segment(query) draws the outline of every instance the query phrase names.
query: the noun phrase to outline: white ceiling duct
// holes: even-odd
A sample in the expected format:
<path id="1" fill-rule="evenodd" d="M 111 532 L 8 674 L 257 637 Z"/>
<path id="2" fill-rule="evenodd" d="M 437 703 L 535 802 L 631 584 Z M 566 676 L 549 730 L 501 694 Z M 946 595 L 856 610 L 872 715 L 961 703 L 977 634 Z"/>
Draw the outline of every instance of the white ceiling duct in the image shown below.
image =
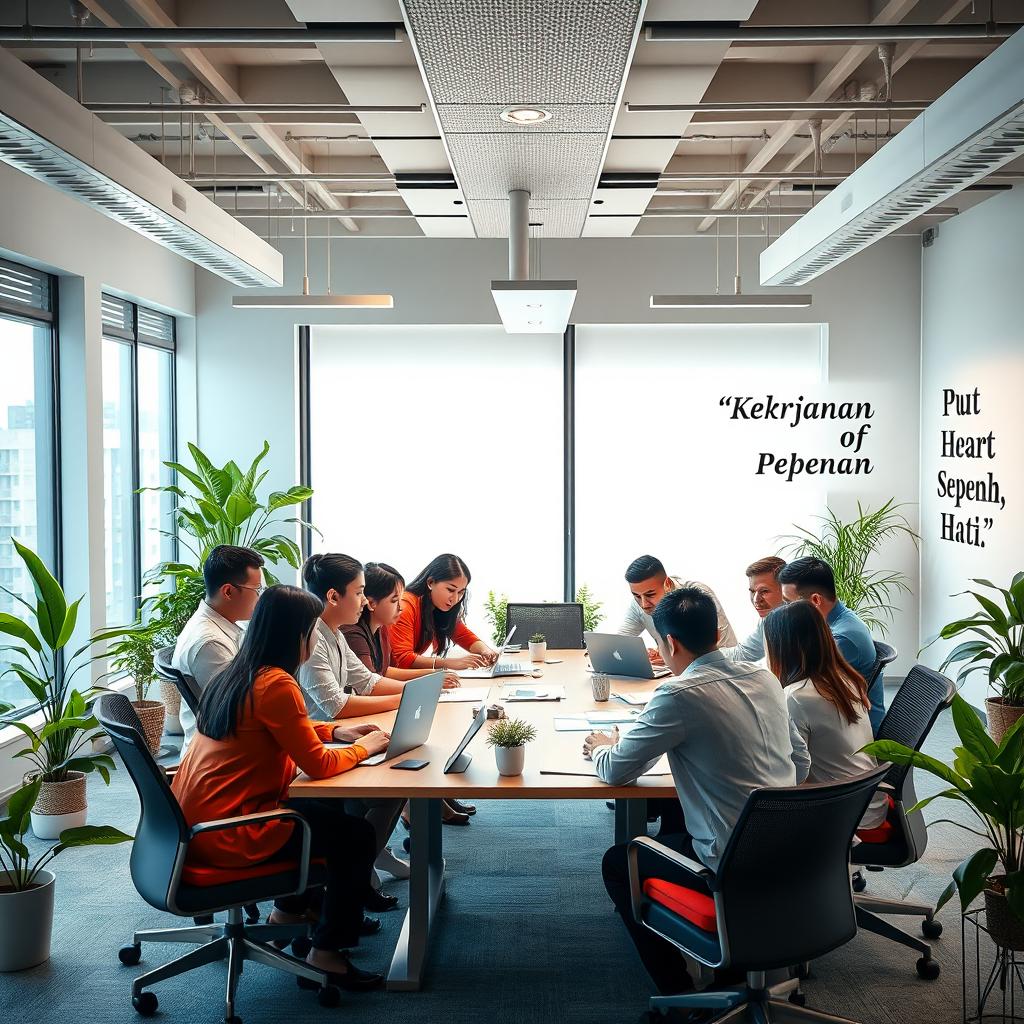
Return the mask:
<path id="1" fill-rule="evenodd" d="M 91 206 L 99 212 L 234 284 L 245 287 L 281 285 L 283 278 L 283 260 L 280 253 L 153 158 L 13 56 L 0 49 L 0 160 Z"/>
<path id="2" fill-rule="evenodd" d="M 760 255 L 761 285 L 793 286 L 805 284 L 1024 153 L 1024 32 L 1019 30 L 832 191 Z"/>
<path id="3" fill-rule="evenodd" d="M 577 292 L 577 280 L 529 280 L 529 213 L 530 193 L 524 190 L 509 191 L 509 281 L 491 281 L 492 295 L 506 332 L 510 334 L 532 334 L 563 333 L 567 326 Z"/>

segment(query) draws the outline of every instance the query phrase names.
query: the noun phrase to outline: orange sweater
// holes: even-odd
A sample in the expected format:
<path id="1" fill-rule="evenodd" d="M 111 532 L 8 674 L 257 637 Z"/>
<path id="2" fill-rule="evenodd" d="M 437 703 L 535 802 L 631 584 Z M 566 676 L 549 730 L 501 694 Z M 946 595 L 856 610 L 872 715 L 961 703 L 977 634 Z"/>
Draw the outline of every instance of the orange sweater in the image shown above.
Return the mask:
<path id="1" fill-rule="evenodd" d="M 247 699 L 243 702 L 235 735 L 218 741 L 197 732 L 171 785 L 188 825 L 282 807 L 298 768 L 313 778 L 327 778 L 352 768 L 369 755 L 361 745 L 328 750 L 322 743 L 331 740 L 335 723 L 314 723 L 309 720 L 300 688 L 293 677 L 279 668 L 266 668 L 257 677 L 252 690 L 252 705 Z M 203 834 L 190 843 L 188 863 L 226 868 L 247 866 L 273 856 L 288 840 L 294 827 L 291 822 L 271 822 Z"/>
<path id="2" fill-rule="evenodd" d="M 436 641 L 427 646 L 420 643 L 422 619 L 422 598 L 405 590 L 401 597 L 402 606 L 398 618 L 390 627 L 391 663 L 397 667 L 404 668 L 412 667 L 416 656 L 423 653 L 429 645 L 432 651 L 436 651 Z M 452 638 L 455 643 L 468 651 L 479 639 L 460 618 L 455 625 Z"/>

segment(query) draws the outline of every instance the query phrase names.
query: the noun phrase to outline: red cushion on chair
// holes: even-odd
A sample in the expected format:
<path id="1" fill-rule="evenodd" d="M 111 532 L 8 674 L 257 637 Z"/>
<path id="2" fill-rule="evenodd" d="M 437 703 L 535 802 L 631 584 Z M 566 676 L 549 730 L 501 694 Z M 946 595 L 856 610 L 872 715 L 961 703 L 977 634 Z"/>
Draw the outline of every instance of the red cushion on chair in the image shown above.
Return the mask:
<path id="1" fill-rule="evenodd" d="M 708 895 L 662 879 L 650 878 L 643 882 L 643 893 L 653 901 L 671 910 L 704 931 L 717 933 L 717 924 L 714 900 Z"/>
<path id="2" fill-rule="evenodd" d="M 889 816 L 895 807 L 895 801 L 891 796 L 887 796 L 888 804 L 888 813 L 886 819 L 879 825 L 873 828 L 857 830 L 856 835 L 863 843 L 881 844 L 890 841 L 896 828 Z"/>
<path id="3" fill-rule="evenodd" d="M 294 860 L 271 860 L 244 867 L 225 867 L 202 864 L 185 864 L 182 870 L 182 880 L 187 884 L 197 886 L 212 886 L 253 879 L 281 873 L 298 871 L 298 862 Z M 311 864 L 325 865 L 325 860 L 318 858 L 311 858 Z"/>

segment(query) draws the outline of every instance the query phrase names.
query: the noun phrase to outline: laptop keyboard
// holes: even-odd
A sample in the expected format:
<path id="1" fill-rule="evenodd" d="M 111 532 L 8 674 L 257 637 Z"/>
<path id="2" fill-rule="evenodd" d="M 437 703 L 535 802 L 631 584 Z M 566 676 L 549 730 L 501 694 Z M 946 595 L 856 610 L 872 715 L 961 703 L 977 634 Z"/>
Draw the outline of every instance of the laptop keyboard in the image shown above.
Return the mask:
<path id="1" fill-rule="evenodd" d="M 528 674 L 532 673 L 532 666 L 525 663 L 513 662 L 507 663 L 500 663 L 495 667 L 494 676 L 517 674 Z"/>

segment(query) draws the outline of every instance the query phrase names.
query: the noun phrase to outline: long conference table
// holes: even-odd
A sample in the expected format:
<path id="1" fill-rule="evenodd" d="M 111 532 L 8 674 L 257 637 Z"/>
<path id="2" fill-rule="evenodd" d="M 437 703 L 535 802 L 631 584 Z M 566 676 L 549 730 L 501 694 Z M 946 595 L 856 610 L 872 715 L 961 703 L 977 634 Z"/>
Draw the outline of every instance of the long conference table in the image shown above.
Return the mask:
<path id="1" fill-rule="evenodd" d="M 332 778 L 317 781 L 300 774 L 290 788 L 292 798 L 409 798 L 411 822 L 409 905 L 386 981 L 391 990 L 418 990 L 421 986 L 428 956 L 431 929 L 445 886 L 441 817 L 441 799 L 448 797 L 482 800 L 615 800 L 615 842 L 624 842 L 646 830 L 646 799 L 676 796 L 670 775 L 648 775 L 629 786 L 612 787 L 589 775 L 560 774 L 556 772 L 590 770 L 581 750 L 586 731 L 555 731 L 553 718 L 595 712 L 626 712 L 630 709 L 621 701 L 594 702 L 585 651 L 548 651 L 548 659 L 561 659 L 560 663 L 542 665 L 542 678 L 463 679 L 463 687 L 489 687 L 487 703 L 503 703 L 508 716 L 527 720 L 537 728 L 537 738 L 527 746 L 525 770 L 520 777 L 500 777 L 492 750 L 486 746 L 487 722 L 466 748 L 473 758 L 465 773 L 444 775 L 443 768 L 471 725 L 473 703 L 440 701 L 427 743 L 399 758 L 375 766 L 359 767 Z M 549 687 L 564 686 L 565 697 L 558 701 L 505 701 L 500 699 L 506 685 L 543 690 Z M 653 690 L 658 681 L 612 677 L 612 692 L 626 694 Z M 347 726 L 371 721 L 389 730 L 396 712 L 344 720 Z M 428 766 L 418 771 L 392 770 L 390 765 L 408 757 L 430 760 Z M 504 660 L 524 662 L 528 659 L 525 649 L 521 654 L 503 655 Z M 595 858 L 594 871 L 600 871 L 599 858 Z"/>

